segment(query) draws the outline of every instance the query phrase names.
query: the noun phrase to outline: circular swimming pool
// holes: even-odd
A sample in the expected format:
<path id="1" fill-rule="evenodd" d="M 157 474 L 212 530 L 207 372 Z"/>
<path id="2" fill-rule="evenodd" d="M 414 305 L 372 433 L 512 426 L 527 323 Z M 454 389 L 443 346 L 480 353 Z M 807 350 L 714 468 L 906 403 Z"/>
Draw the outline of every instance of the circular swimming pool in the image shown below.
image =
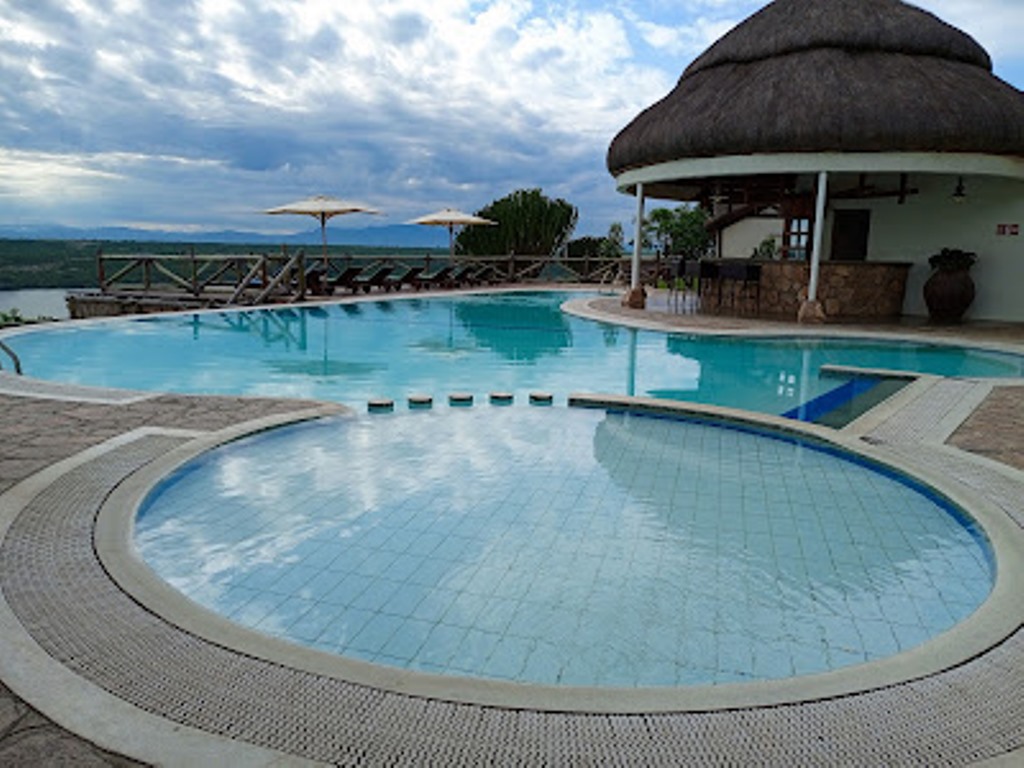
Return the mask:
<path id="1" fill-rule="evenodd" d="M 241 626 L 294 643 L 376 665 L 438 675 L 542 685 L 626 689 L 698 686 L 787 678 L 837 670 L 889 657 L 919 646 L 971 615 L 991 592 L 995 575 L 991 548 L 979 527 L 942 497 L 917 482 L 856 455 L 800 437 L 695 418 L 670 418 L 606 410 L 482 406 L 333 419 L 281 428 L 219 447 L 188 462 L 153 488 L 138 511 L 134 543 L 149 566 L 183 594 Z"/>

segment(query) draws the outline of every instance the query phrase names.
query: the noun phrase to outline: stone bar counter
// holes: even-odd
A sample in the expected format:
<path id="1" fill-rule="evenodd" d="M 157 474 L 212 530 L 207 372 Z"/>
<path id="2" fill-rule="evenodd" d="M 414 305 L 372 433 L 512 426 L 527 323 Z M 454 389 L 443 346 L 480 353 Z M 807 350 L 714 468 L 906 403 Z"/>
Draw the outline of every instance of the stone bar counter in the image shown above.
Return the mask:
<path id="1" fill-rule="evenodd" d="M 687 274 L 696 277 L 699 270 L 701 310 L 708 313 L 745 315 L 772 318 L 796 318 L 801 304 L 806 297 L 811 265 L 805 261 L 740 259 L 703 260 L 699 265 L 688 265 Z M 857 261 L 823 261 L 820 265 L 818 297 L 829 320 L 853 320 L 866 321 L 895 319 L 901 315 L 910 263 Z"/>

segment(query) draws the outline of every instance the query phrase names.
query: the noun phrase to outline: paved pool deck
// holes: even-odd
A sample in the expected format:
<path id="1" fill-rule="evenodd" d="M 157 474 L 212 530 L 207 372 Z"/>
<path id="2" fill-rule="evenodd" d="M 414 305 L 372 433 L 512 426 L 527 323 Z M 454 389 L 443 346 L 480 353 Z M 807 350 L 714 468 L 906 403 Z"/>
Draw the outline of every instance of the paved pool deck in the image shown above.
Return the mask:
<path id="1" fill-rule="evenodd" d="M 301 664 L 283 664 L 231 648 L 165 619 L 123 588 L 103 564 L 96 516 L 145 468 L 196 442 L 285 419 L 337 412 L 338 406 L 300 401 L 166 395 L 84 390 L 0 375 L 0 765 L 308 765 L 681 765 L 948 765 L 1024 763 L 1024 600 L 1009 608 L 1009 627 L 969 659 L 914 679 L 844 694 L 767 705 L 650 713 L 587 713 L 487 706 L 423 697 L 318 673 Z M 853 425 L 850 437 L 899 462 L 955 484 L 968 497 L 1003 516 L 1016 535 L 1024 524 L 1024 382 L 933 379 Z M 805 326 L 673 313 L 664 296 L 656 296 L 647 311 L 623 310 L 613 298 L 590 302 L 586 311 L 635 325 L 704 332 L 805 333 Z M 873 326 L 855 330 L 987 343 L 1024 351 L 1024 326 L 979 324 L 953 328 Z M 824 334 L 852 330 L 825 325 L 811 330 Z"/>

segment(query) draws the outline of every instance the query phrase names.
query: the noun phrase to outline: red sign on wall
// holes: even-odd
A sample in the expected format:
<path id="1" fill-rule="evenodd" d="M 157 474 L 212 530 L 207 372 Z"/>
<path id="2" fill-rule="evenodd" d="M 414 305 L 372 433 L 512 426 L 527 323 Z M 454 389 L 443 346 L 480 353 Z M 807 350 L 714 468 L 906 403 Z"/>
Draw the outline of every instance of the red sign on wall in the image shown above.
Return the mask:
<path id="1" fill-rule="evenodd" d="M 1019 236 L 1020 232 L 1020 224 L 998 224 L 996 228 L 996 234 L 999 236 Z"/>

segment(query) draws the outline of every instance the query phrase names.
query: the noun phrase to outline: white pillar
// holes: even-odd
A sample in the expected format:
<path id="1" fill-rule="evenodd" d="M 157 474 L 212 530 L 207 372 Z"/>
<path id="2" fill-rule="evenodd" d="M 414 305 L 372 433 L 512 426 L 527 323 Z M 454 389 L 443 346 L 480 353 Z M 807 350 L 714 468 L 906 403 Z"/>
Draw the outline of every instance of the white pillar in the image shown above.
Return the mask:
<path id="1" fill-rule="evenodd" d="M 827 197 L 828 173 L 822 170 L 818 175 L 813 243 L 807 301 L 816 303 L 818 286 L 826 207 Z"/>
<path id="2" fill-rule="evenodd" d="M 639 287 L 640 283 L 640 267 L 643 233 L 643 225 L 645 201 L 643 187 L 643 183 L 639 182 L 636 186 L 637 208 L 633 256 L 632 260 L 630 288 L 635 289 Z"/>
<path id="3" fill-rule="evenodd" d="M 629 353 L 627 387 L 627 395 L 633 397 L 636 393 L 636 385 L 637 349 L 637 331 L 634 327 L 627 330 L 629 336 L 628 355 Z"/>

